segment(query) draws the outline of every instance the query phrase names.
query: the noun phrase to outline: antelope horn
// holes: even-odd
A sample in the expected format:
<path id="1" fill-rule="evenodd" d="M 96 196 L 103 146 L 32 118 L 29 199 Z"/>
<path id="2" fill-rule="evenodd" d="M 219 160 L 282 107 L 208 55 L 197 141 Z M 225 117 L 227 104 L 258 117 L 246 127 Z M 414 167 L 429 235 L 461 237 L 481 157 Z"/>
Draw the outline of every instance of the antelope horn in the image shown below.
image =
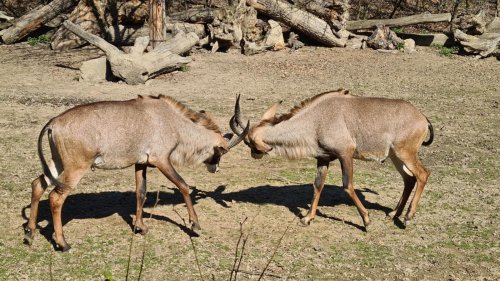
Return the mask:
<path id="1" fill-rule="evenodd" d="M 233 136 L 229 142 L 228 146 L 228 150 L 235 146 L 245 139 L 245 138 L 249 131 L 250 126 L 250 122 L 248 121 L 246 126 L 242 133 L 239 134 L 235 132 L 235 134 L 238 136 L 236 137 Z"/>
<path id="2" fill-rule="evenodd" d="M 241 115 L 240 104 L 240 95 L 238 95 L 237 98 L 235 105 L 234 115 L 235 119 L 237 125 L 242 129 L 244 128 L 244 123 L 241 119 Z"/>

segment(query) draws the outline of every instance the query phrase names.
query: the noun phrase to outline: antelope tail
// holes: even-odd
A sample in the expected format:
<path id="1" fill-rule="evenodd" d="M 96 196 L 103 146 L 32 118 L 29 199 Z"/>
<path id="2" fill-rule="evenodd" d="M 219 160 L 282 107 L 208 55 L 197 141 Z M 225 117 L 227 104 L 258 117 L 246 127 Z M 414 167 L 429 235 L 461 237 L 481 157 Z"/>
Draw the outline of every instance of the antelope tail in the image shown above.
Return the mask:
<path id="1" fill-rule="evenodd" d="M 38 153 L 41 163 L 44 175 L 50 180 L 51 184 L 55 185 L 57 190 L 61 188 L 64 188 L 64 184 L 62 183 L 53 175 L 51 170 L 48 165 L 43 152 L 43 145 L 42 143 L 44 135 L 47 133 L 52 153 L 57 155 L 54 155 L 58 158 L 56 159 L 60 159 L 58 152 L 54 145 L 52 134 L 52 129 L 51 122 L 48 122 L 41 131 L 38 140 Z"/>
<path id="2" fill-rule="evenodd" d="M 428 140 L 423 142 L 422 145 L 427 146 L 428 146 L 433 143 L 434 138 L 434 134 L 433 127 L 430 121 L 426 118 L 428 123 L 429 134 L 429 138 Z"/>

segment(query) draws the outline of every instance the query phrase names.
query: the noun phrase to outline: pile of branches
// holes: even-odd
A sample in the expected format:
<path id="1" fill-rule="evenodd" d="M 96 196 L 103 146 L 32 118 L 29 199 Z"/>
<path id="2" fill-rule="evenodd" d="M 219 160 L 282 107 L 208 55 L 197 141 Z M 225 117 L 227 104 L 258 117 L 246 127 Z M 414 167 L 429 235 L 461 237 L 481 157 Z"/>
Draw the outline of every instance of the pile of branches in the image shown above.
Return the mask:
<path id="1" fill-rule="evenodd" d="M 352 9 L 348 0 L 238 0 L 211 0 L 188 0 L 182 3 L 159 0 L 119 0 L 110 2 L 95 0 L 54 0 L 49 3 L 33 9 L 16 19 L 0 11 L 0 43 L 11 44 L 24 40 L 30 35 L 45 32 L 50 35 L 51 49 L 61 50 L 79 47 L 88 43 L 94 44 L 106 53 L 111 63 L 110 54 L 114 54 L 115 64 L 120 64 L 128 70 L 132 64 L 135 73 L 133 78 L 125 78 L 123 71 L 115 71 L 112 63 L 111 67 L 114 75 L 129 83 L 141 83 L 160 73 L 177 68 L 190 60 L 181 56 L 195 46 L 207 49 L 212 52 L 239 49 L 243 54 L 250 55 L 268 50 L 295 49 L 302 47 L 304 43 L 334 47 L 371 48 L 388 50 L 403 49 L 411 53 L 415 44 L 414 40 L 402 40 L 389 28 L 426 23 L 450 23 L 453 17 L 452 13 L 422 14 L 393 18 L 396 8 L 389 19 L 350 20 L 350 13 Z M 455 35 L 466 50 L 485 56 L 496 54 L 498 40 L 485 44 L 483 40 L 491 40 L 491 34 L 481 22 L 477 27 L 486 33 L 489 39 L 472 39 L 456 30 Z M 168 37 L 163 39 L 164 46 L 155 52 L 164 65 L 154 65 L 155 58 L 146 52 L 151 43 L 156 50 L 156 40 L 144 38 L 151 35 L 151 31 L 158 28 Z M 172 3 L 167 9 L 166 17 L 159 26 L 148 26 L 149 17 L 154 11 L 152 7 L 157 4 Z M 114 46 L 133 46 L 134 56 L 126 56 Z M 363 31 L 373 32 L 368 37 Z M 148 61 L 150 65 L 145 65 L 143 61 Z M 175 43 L 167 43 L 174 39 Z"/>

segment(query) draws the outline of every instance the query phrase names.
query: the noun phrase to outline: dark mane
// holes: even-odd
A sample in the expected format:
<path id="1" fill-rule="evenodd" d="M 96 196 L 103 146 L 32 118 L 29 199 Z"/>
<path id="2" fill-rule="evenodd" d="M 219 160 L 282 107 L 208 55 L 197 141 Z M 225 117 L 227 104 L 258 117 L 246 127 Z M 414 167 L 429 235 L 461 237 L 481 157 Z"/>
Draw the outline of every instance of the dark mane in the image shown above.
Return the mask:
<path id="1" fill-rule="evenodd" d="M 261 125 L 266 124 L 275 125 L 281 122 L 288 120 L 294 116 L 303 109 L 321 97 L 328 94 L 342 95 L 346 95 L 350 92 L 341 88 L 340 89 L 333 91 L 331 91 L 323 92 L 312 97 L 306 99 L 300 102 L 300 104 L 296 105 L 287 113 L 279 115 L 267 120 L 262 121 Z"/>
<path id="2" fill-rule="evenodd" d="M 214 121 L 210 118 L 211 117 L 204 112 L 206 111 L 197 112 L 189 108 L 180 102 L 173 98 L 169 96 L 161 95 L 161 93 L 158 97 L 152 96 L 149 98 L 160 99 L 166 102 L 182 114 L 188 118 L 194 123 L 200 124 L 206 128 L 206 129 L 214 131 L 218 133 L 221 133 L 220 129 Z"/>

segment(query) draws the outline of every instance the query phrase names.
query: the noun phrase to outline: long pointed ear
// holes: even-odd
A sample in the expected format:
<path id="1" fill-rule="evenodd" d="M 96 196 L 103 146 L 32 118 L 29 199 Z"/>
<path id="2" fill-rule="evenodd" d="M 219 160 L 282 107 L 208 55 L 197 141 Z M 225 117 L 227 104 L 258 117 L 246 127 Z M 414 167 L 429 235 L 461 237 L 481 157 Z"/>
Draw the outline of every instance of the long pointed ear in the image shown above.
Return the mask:
<path id="1" fill-rule="evenodd" d="M 275 116 L 277 111 L 279 107 L 282 102 L 282 101 L 279 102 L 274 104 L 268 109 L 267 110 L 263 115 L 261 119 L 262 120 L 268 120 L 274 117 Z"/>

